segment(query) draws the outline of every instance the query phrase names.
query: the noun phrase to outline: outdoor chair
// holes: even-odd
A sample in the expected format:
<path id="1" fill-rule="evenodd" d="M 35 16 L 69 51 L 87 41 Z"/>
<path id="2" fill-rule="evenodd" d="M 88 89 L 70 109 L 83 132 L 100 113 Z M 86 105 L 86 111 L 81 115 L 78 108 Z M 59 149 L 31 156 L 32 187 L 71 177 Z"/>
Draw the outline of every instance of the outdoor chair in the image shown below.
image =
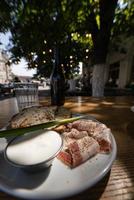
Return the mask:
<path id="1" fill-rule="evenodd" d="M 39 104 L 38 97 L 38 84 L 34 83 L 15 83 L 14 89 L 14 93 L 17 100 L 19 110 L 22 110 L 24 108 L 34 106 Z"/>

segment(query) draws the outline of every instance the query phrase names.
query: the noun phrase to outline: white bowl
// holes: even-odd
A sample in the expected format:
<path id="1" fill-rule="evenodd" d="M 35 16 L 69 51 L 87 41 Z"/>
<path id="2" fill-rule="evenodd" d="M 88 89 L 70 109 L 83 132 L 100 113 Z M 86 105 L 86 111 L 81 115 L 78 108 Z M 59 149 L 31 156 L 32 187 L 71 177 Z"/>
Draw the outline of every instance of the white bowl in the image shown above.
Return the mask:
<path id="1" fill-rule="evenodd" d="M 51 165 L 53 160 L 57 155 L 61 149 L 63 145 L 63 141 L 62 138 L 57 132 L 53 131 L 48 131 L 42 130 L 44 131 L 32 132 L 28 133 L 22 136 L 19 136 L 10 141 L 7 146 L 4 154 L 7 161 L 11 164 L 17 167 L 19 167 L 25 170 L 33 172 L 34 171 L 38 171 L 46 168 L 50 166 Z"/>

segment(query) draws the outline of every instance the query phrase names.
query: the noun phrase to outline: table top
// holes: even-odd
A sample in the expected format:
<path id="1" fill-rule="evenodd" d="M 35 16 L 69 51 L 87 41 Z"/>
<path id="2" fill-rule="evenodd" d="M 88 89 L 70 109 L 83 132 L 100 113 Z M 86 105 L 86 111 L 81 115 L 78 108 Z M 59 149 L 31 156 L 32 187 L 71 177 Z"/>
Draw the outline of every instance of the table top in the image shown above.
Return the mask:
<path id="1" fill-rule="evenodd" d="M 100 200 L 127 200 L 125 199 L 134 200 L 134 136 L 133 132 L 134 128 L 134 113 L 130 109 L 134 104 L 134 97 L 129 96 L 125 97 L 121 97 L 107 97 L 100 99 L 89 97 L 70 97 L 66 98 L 66 102 L 64 106 L 69 109 L 73 112 L 89 114 L 94 117 L 101 122 L 106 124 L 111 129 L 116 141 L 117 145 L 118 152 L 117 153 L 117 157 L 109 173 L 98 183 L 93 187 L 76 196 L 65 199 L 68 200 L 83 200 L 88 199 L 95 200 L 99 199 Z M 17 108 L 16 101 L 13 97 L 9 99 L 1 100 L 0 103 L 0 128 L 6 125 L 10 118 L 18 111 Z M 19 198 L 12 197 L 7 194 L 0 192 L 0 200 L 16 200 Z M 43 105 L 47 105 L 51 102 L 45 96 L 45 100 L 41 98 L 40 103 Z"/>

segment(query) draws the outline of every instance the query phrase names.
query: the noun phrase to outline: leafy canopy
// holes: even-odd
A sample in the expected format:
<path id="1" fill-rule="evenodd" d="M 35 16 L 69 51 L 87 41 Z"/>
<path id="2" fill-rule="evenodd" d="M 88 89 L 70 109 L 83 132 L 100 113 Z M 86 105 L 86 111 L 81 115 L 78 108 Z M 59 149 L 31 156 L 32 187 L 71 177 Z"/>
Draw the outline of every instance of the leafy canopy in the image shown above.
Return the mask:
<path id="1" fill-rule="evenodd" d="M 102 25 L 99 19 L 103 17 L 103 13 L 100 13 L 100 3 L 107 2 L 96 0 L 84 0 L 80 1 L 76 0 L 54 0 L 45 1 L 39 0 L 4 0 L 0 2 L 0 31 L 3 32 L 9 28 L 12 34 L 11 43 L 12 41 L 12 47 L 10 50 L 12 54 L 12 62 L 18 62 L 22 56 L 27 60 L 29 68 L 37 68 L 37 74 L 44 76 L 49 76 L 51 72 L 54 57 L 53 52 L 54 47 L 55 43 L 58 44 L 61 53 L 60 58 L 60 63 L 62 67 L 64 67 L 66 74 L 77 71 L 78 63 L 81 61 L 87 64 L 89 59 L 92 55 L 93 49 L 97 49 L 99 47 L 94 43 L 97 39 L 101 29 Z M 133 34 L 133 27 L 134 19 L 133 15 L 134 7 L 134 0 L 123 0 L 120 4 L 119 2 L 116 10 L 113 29 L 112 30 L 112 38 L 123 33 L 127 35 Z M 110 17 L 108 12 L 106 16 Z"/>

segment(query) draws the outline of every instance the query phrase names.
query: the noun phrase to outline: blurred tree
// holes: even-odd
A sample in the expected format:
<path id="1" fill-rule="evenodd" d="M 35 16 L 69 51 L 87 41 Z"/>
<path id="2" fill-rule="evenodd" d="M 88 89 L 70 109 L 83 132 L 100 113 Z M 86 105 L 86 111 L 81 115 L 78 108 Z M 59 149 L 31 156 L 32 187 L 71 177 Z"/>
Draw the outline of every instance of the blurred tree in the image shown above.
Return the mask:
<path id="1" fill-rule="evenodd" d="M 75 71 L 71 69 L 75 66 L 77 66 L 80 59 L 80 55 L 81 44 L 74 40 L 72 40 L 71 35 L 72 31 L 76 29 L 75 20 L 72 18 L 76 16 L 71 15 L 73 8 L 72 2 L 64 1 L 43 1 L 29 0 L 30 1 L 25 0 L 21 1 L 13 0 L 7 1 L 11 10 L 12 22 L 10 30 L 11 30 L 12 36 L 11 40 L 12 44 L 11 52 L 13 56 L 12 59 L 13 62 L 18 62 L 22 56 L 28 61 L 28 68 L 37 68 L 37 74 L 44 76 L 50 76 L 52 65 L 55 58 L 53 52 L 56 44 L 60 50 L 60 62 L 62 68 L 63 66 L 67 76 L 70 71 Z"/>
<path id="2" fill-rule="evenodd" d="M 5 33 L 7 32 L 11 24 L 11 18 L 10 14 L 11 12 L 9 4 L 8 6 L 8 2 L 5 1 L 5 0 L 1 1 L 0 2 L 0 32 Z M 0 44 L 1 42 L 1 37 L 0 39 Z"/>
<path id="3" fill-rule="evenodd" d="M 126 40 L 132 39 L 134 42 L 134 0 L 123 0 L 119 2 L 116 9 L 115 17 L 112 30 L 111 37 L 110 49 L 111 51 L 114 50 L 119 51 L 122 53 L 126 53 Z"/>
<path id="4" fill-rule="evenodd" d="M 78 65 L 79 61 L 86 63 L 92 58 L 92 65 L 94 65 L 93 72 L 93 96 L 103 96 L 104 90 L 104 77 L 106 60 L 110 38 L 115 38 L 115 36 L 119 35 L 123 32 L 128 34 L 132 33 L 133 15 L 133 0 L 122 0 L 117 6 L 117 0 L 113 0 L 109 1 L 105 0 L 84 0 L 80 1 L 74 0 L 60 0 L 62 1 L 54 0 L 45 1 L 39 0 L 4 0 L 10 9 L 10 17 L 12 21 L 10 28 L 12 35 L 12 40 L 11 38 L 12 46 L 11 51 L 13 56 L 11 60 L 17 61 L 23 56 L 28 62 L 29 68 L 37 68 L 37 74 L 43 76 L 49 76 L 51 72 L 53 62 L 55 58 L 53 52 L 56 44 L 60 51 L 60 64 L 64 69 L 67 77 L 70 73 L 74 74 L 78 69 Z"/>
<path id="5" fill-rule="evenodd" d="M 119 2 L 116 9 L 114 24 L 113 23 L 112 37 L 114 37 L 114 38 L 121 35 L 125 35 L 127 37 L 133 36 L 134 34 L 134 0 L 123 0 Z"/>

